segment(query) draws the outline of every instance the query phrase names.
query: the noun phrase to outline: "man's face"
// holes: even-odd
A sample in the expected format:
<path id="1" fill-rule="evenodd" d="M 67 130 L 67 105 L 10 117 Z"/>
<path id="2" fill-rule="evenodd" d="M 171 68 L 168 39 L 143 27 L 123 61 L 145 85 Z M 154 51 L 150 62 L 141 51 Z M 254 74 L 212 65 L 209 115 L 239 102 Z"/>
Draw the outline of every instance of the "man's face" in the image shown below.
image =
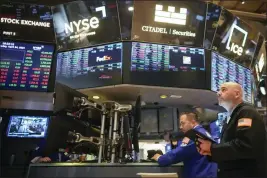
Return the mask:
<path id="1" fill-rule="evenodd" d="M 236 98 L 237 94 L 236 96 L 236 91 L 232 88 L 226 85 L 222 85 L 220 89 L 217 94 L 218 96 L 218 101 L 220 106 L 225 107 L 227 108 L 231 106 L 233 102 Z"/>
<path id="2" fill-rule="evenodd" d="M 185 133 L 186 132 L 189 130 L 193 129 L 194 125 L 193 127 L 193 121 L 192 121 L 189 119 L 188 119 L 186 115 L 181 115 L 180 118 L 180 127 L 181 131 Z"/>

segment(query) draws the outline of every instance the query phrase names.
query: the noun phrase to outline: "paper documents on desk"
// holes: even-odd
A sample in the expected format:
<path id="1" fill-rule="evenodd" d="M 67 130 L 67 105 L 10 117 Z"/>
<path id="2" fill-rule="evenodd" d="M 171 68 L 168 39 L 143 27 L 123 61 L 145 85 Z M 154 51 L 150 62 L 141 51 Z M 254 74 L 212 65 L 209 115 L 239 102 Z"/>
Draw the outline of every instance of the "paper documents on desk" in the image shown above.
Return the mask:
<path id="1" fill-rule="evenodd" d="M 178 177 L 177 173 L 138 173 L 136 174 L 142 177 L 151 178 L 165 177 L 166 178 L 178 178 Z"/>

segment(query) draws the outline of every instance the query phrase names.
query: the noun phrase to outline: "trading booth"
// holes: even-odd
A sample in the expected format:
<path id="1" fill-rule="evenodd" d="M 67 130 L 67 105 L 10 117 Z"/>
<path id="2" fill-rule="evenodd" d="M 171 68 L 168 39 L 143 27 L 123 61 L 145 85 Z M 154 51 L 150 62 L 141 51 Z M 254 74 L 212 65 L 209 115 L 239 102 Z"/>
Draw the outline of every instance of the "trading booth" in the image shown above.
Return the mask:
<path id="1" fill-rule="evenodd" d="M 167 130 L 178 131 L 176 120 L 178 114 L 176 109 L 159 108 L 155 110 L 147 109 L 141 112 L 142 102 L 165 106 L 187 105 L 215 110 L 217 119 L 210 126 L 214 136 L 218 137 L 226 112 L 218 106 L 216 93 L 223 82 L 232 81 L 241 84 L 244 91 L 243 97 L 245 102 L 266 107 L 266 90 L 267 86 L 266 71 L 266 37 L 244 21 L 223 8 L 214 4 L 197 1 L 128 1 L 106 0 L 81 0 L 49 7 L 48 6 L 16 3 L 1 3 L 0 56 L 0 126 L 1 176 L 52 177 L 140 177 L 139 173 L 174 173 L 182 177 L 183 164 L 179 163 L 168 167 L 159 167 L 157 163 L 140 158 L 139 139 L 142 133 L 147 137 L 151 131 L 155 136 Z M 39 142 L 46 140 L 43 153 L 48 155 L 54 152 L 60 152 L 70 157 L 71 151 L 76 153 L 94 153 L 94 159 L 77 163 L 71 162 L 31 163 L 31 157 Z M 88 97 L 91 93 L 103 96 L 104 100 L 96 101 Z M 21 170 L 15 168 L 20 164 L 24 165 Z M 165 115 L 173 115 L 169 120 Z M 170 100 L 161 100 L 168 96 Z M 19 149 L 20 153 L 15 152 Z"/>

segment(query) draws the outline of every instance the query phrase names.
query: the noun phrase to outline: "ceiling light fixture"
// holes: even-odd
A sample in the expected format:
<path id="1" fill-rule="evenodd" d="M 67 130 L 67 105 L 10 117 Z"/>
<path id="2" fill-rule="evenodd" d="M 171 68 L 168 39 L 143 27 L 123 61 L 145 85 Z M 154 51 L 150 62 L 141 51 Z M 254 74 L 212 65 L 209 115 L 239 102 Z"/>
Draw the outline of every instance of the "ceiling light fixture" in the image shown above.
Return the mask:
<path id="1" fill-rule="evenodd" d="M 174 98 L 182 98 L 182 96 L 178 95 L 172 95 L 169 97 Z"/>
<path id="2" fill-rule="evenodd" d="M 96 100 L 101 98 L 98 96 L 93 96 L 93 99 L 97 99 Z"/>
<path id="3" fill-rule="evenodd" d="M 241 4 L 245 4 L 245 1 L 243 0 L 241 2 Z"/>
<path id="4" fill-rule="evenodd" d="M 128 11 L 133 11 L 134 9 L 134 7 L 130 6 L 129 8 L 128 6 Z"/>
<path id="5" fill-rule="evenodd" d="M 169 96 L 165 95 L 160 95 L 161 100 L 162 99 L 165 99 Z"/>

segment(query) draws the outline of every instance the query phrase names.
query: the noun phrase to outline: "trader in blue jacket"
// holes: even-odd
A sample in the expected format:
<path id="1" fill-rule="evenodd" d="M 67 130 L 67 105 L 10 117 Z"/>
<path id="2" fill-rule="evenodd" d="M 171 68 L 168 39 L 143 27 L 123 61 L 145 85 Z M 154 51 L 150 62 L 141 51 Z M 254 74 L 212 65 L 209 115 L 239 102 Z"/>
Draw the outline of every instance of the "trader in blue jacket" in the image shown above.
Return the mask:
<path id="1" fill-rule="evenodd" d="M 199 154 L 195 142 L 186 137 L 182 139 L 184 140 L 178 142 L 178 146 L 174 149 L 170 151 L 163 155 L 156 154 L 151 158 L 158 162 L 160 166 L 167 166 L 181 162 L 185 163 L 184 164 L 183 174 L 182 178 L 217 178 L 217 164 L 209 162 L 207 157 Z M 199 123 L 197 114 L 192 112 L 187 112 L 189 113 L 184 113 L 180 115 L 180 128 L 184 133 L 192 129 L 195 129 L 202 133 L 206 134 L 207 136 L 211 137 L 210 135 Z"/>

